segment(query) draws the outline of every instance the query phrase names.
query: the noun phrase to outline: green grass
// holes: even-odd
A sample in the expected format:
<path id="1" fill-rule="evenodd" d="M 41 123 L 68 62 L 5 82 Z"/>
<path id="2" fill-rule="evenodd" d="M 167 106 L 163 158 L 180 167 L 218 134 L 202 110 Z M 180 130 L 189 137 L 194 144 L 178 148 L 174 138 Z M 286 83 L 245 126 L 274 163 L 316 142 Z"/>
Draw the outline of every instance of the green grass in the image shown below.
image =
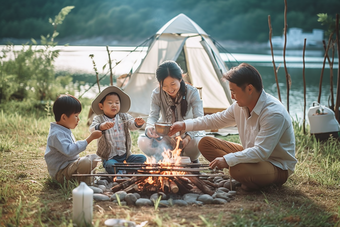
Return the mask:
<path id="1" fill-rule="evenodd" d="M 177 208 L 166 208 L 152 207 L 148 209 L 121 206 L 110 203 L 96 202 L 94 208 L 94 226 L 103 226 L 104 219 L 113 218 L 120 218 L 132 220 L 138 223 L 147 220 L 149 226 L 340 226 L 340 144 L 338 140 L 332 139 L 326 142 L 320 142 L 308 135 L 303 134 L 302 127 L 298 122 L 294 122 L 294 126 L 296 141 L 296 156 L 299 162 L 296 166 L 296 171 L 281 189 L 271 187 L 258 193 L 246 195 L 237 195 L 235 200 L 224 206 L 212 206 Z M 59 185 L 49 177 L 44 159 L 45 146 L 50 122 L 54 120 L 49 112 L 26 112 L 23 106 L 19 108 L 21 112 L 13 112 L 11 108 L 1 106 L 0 117 L 0 226 L 72 226 L 72 208 L 71 193 L 76 184 Z M 81 120 L 80 125 L 72 132 L 78 140 L 85 139 L 89 133 L 86 123 L 90 100 L 82 100 L 84 108 L 80 116 Z M 135 153 L 141 153 L 137 145 L 138 132 L 132 132 L 133 146 L 131 150 Z M 92 142 L 81 156 L 94 153 L 96 149 L 96 142 Z M 239 142 L 238 134 L 220 138 L 235 142 Z M 206 162 L 202 156 L 200 162 Z"/>

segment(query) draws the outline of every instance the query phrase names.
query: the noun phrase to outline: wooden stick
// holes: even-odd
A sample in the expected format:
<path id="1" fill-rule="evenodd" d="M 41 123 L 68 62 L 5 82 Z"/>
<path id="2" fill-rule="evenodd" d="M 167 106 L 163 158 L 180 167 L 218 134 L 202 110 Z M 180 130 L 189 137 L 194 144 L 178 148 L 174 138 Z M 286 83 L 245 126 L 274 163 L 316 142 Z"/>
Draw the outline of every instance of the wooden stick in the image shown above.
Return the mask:
<path id="1" fill-rule="evenodd" d="M 175 174 L 171 175 L 157 174 L 103 174 L 97 173 L 99 174 L 72 174 L 72 176 L 77 177 L 85 176 L 83 177 L 90 176 L 103 176 L 112 177 L 116 176 L 127 177 L 169 177 L 167 178 L 174 177 L 199 177 L 203 175 L 199 174 Z M 213 176 L 222 176 L 222 174 L 206 174 L 202 176 L 208 176 L 206 177 Z"/>
<path id="2" fill-rule="evenodd" d="M 229 171 L 230 179 L 229 177 L 230 187 L 230 191 L 232 191 L 232 178 L 230 172 L 230 165 L 229 167 Z"/>
<path id="3" fill-rule="evenodd" d="M 281 102 L 282 102 L 281 100 L 280 89 L 279 85 L 277 72 L 275 63 L 274 59 L 274 55 L 273 50 L 272 41 L 271 36 L 272 38 L 272 28 L 271 24 L 270 15 L 268 15 L 269 34 L 269 38 L 271 50 L 272 60 L 274 72 L 276 84 L 278 93 L 278 97 L 280 101 Z"/>
<path id="4" fill-rule="evenodd" d="M 337 78 L 337 88 L 336 97 L 335 112 L 335 116 L 338 122 L 340 122 L 339 115 L 340 97 L 340 67 L 338 66 Z M 337 52 L 338 58 L 339 59 L 340 53 L 340 49 L 339 44 L 340 46 L 339 35 L 339 14 L 336 14 L 336 28 L 335 30 L 336 34 L 336 38 Z M 338 60 L 338 64 L 339 66 L 339 60 Z"/>
<path id="5" fill-rule="evenodd" d="M 196 177 L 188 177 L 191 182 L 204 193 L 206 194 L 213 195 L 214 193 L 205 183 L 198 178 Z"/>
<path id="6" fill-rule="evenodd" d="M 306 88 L 305 71 L 305 54 L 306 42 L 306 38 L 304 39 L 303 54 L 303 77 L 304 93 L 304 104 L 303 125 L 303 133 L 306 134 L 305 125 L 306 108 Z"/>
<path id="7" fill-rule="evenodd" d="M 287 0 L 284 0 L 285 5 L 284 14 L 284 38 L 285 36 L 284 42 L 283 57 L 285 73 L 286 73 L 286 77 L 287 93 L 287 110 L 289 114 L 289 97 L 290 81 L 290 77 L 287 70 L 286 61 L 285 57 L 286 53 L 287 35 L 287 4 Z"/>

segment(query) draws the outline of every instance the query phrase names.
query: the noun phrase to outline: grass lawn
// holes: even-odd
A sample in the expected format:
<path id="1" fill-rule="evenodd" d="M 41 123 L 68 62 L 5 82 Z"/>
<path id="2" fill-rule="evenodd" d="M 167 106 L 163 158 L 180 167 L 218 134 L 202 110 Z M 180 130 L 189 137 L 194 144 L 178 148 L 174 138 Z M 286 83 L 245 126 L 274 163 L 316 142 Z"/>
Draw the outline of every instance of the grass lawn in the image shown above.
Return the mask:
<path id="1" fill-rule="evenodd" d="M 161 208 L 149 207 L 129 207 L 116 205 L 109 201 L 101 202 L 94 202 L 94 211 L 93 226 L 104 226 L 104 221 L 109 218 L 128 219 L 139 224 L 144 221 L 148 221 L 147 226 L 340 226 L 340 142 L 331 139 L 327 142 L 321 143 L 302 132 L 302 126 L 295 121 L 294 125 L 296 136 L 296 156 L 299 161 L 296 167 L 296 171 L 282 188 L 269 187 L 260 192 L 246 193 L 239 191 L 234 200 L 224 205 L 211 205 Z M 14 112 L 9 113 L 0 110 L 0 226 L 72 226 L 72 190 L 76 185 L 65 186 L 56 184 L 49 176 L 44 158 L 45 147 L 50 123 L 55 120 L 48 112 L 38 115 L 32 113 Z M 88 135 L 87 116 L 89 108 L 89 100 L 81 100 L 84 104 L 84 109 L 81 114 L 81 122 L 73 132 L 77 140 L 85 139 Z M 92 142 L 81 156 L 95 153 L 96 147 L 96 142 Z M 133 153 L 140 153 L 136 143 L 138 132 L 133 132 Z M 227 140 L 238 141 L 238 136 L 220 137 Z M 207 163 L 202 156 L 200 162 Z"/>

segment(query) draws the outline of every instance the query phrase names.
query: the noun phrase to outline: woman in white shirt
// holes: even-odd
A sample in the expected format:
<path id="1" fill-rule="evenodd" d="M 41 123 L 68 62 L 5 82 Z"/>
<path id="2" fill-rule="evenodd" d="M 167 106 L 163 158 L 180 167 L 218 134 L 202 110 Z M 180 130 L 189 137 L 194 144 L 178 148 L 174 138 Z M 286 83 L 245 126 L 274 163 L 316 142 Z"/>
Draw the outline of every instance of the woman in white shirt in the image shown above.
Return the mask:
<path id="1" fill-rule="evenodd" d="M 138 146 L 146 155 L 155 157 L 154 158 L 158 161 L 162 159 L 162 153 L 166 150 L 173 150 L 175 141 L 174 137 L 162 136 L 156 133 L 154 125 L 156 122 L 171 123 L 188 119 L 204 116 L 202 100 L 200 98 L 198 90 L 190 85 L 185 83 L 182 76 L 183 72 L 179 65 L 174 61 L 166 61 L 159 65 L 156 71 L 156 76 L 159 83 L 159 87 L 155 88 L 152 93 L 150 111 L 147 121 L 147 126 L 145 130 L 145 135 L 140 136 L 138 140 Z M 180 135 L 182 139 L 182 155 L 190 157 L 192 162 L 197 162 L 200 155 L 200 153 L 197 146 L 200 139 L 204 136 L 204 132 L 200 131 L 191 131 Z"/>

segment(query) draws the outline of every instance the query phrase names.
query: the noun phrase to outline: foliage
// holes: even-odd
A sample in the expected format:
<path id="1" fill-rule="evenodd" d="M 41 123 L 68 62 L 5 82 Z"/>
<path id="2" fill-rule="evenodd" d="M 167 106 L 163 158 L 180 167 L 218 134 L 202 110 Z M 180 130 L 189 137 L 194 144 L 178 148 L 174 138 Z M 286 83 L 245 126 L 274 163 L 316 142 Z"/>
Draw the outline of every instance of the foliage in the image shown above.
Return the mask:
<path id="1" fill-rule="evenodd" d="M 330 36 L 335 31 L 336 27 L 336 23 L 335 19 L 334 19 L 326 13 L 319 13 L 318 15 L 317 13 L 318 19 L 317 21 L 321 23 L 321 25 L 329 26 L 328 27 L 328 29 L 325 34 L 326 36 Z"/>
<path id="2" fill-rule="evenodd" d="M 171 1 L 165 0 L 132 0 L 128 1 L 114 0 L 104 0 L 100 1 L 80 0 L 47 1 L 37 0 L 26 0 L 19 3 L 15 1 L 3 1 L 0 11 L 0 38 L 11 38 L 24 39 L 28 37 L 40 38 L 40 34 L 48 33 L 50 29 L 49 25 L 45 22 L 47 17 L 66 5 L 74 5 L 75 9 L 72 14 L 65 19 L 65 23 L 58 27 L 61 34 L 59 38 L 73 37 L 77 39 L 85 39 L 95 37 L 107 37 L 107 42 L 111 43 L 114 40 L 139 42 L 152 35 L 169 20 L 182 12 L 192 19 L 213 37 L 219 40 L 225 40 L 268 41 L 268 27 L 267 16 L 270 15 L 273 29 L 273 35 L 282 35 L 282 30 L 284 23 L 283 9 L 284 1 L 261 0 L 202 0 L 198 1 L 190 0 L 175 0 Z M 318 13 L 328 13 L 328 15 L 334 15 L 339 12 L 340 4 L 338 0 L 302 0 L 298 1 L 287 1 L 288 12 L 287 19 L 289 27 L 299 27 L 309 33 L 315 28 L 321 28 L 320 24 L 316 21 Z M 104 46 L 109 43 L 99 43 Z"/>
<path id="3" fill-rule="evenodd" d="M 41 36 L 41 46 L 38 46 L 36 41 L 32 39 L 30 44 L 24 44 L 21 50 L 17 50 L 14 45 L 7 45 L 2 51 L 0 58 L 1 67 L 0 70 L 1 83 L 0 81 L 0 102 L 6 102 L 12 99 L 19 100 L 25 100 L 29 99 L 38 100 L 54 100 L 58 94 L 65 92 L 72 79 L 67 76 L 55 78 L 54 63 L 59 54 L 59 50 L 55 49 L 57 42 L 52 41 L 58 34 L 56 30 L 57 25 L 61 24 L 65 17 L 73 7 L 69 6 L 62 9 L 54 20 L 50 19 L 50 22 L 55 28 L 53 35 Z M 8 56 L 10 52 L 14 56 Z M 68 88 L 72 91 L 72 86 Z"/>

